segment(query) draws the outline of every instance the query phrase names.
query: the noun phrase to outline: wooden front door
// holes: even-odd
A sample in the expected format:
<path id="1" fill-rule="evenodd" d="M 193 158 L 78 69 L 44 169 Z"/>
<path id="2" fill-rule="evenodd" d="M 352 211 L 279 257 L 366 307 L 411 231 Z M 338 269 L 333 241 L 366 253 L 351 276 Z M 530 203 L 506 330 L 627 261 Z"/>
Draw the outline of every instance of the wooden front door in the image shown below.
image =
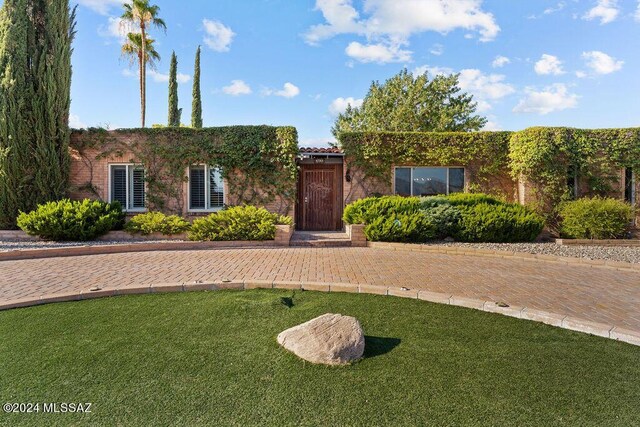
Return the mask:
<path id="1" fill-rule="evenodd" d="M 310 165 L 302 164 L 299 177 L 297 218 L 298 228 L 302 230 L 319 231 L 334 231 L 342 229 L 342 164 L 316 164 Z"/>

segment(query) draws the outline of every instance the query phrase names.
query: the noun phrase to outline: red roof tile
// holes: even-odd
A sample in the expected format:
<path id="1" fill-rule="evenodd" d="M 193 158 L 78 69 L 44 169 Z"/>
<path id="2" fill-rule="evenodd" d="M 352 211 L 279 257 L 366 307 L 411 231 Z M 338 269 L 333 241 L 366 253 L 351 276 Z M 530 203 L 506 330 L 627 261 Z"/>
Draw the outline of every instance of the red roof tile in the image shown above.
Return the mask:
<path id="1" fill-rule="evenodd" d="M 340 148 L 334 147 L 302 147 L 299 149 L 300 153 L 315 154 L 343 154 L 343 152 Z"/>

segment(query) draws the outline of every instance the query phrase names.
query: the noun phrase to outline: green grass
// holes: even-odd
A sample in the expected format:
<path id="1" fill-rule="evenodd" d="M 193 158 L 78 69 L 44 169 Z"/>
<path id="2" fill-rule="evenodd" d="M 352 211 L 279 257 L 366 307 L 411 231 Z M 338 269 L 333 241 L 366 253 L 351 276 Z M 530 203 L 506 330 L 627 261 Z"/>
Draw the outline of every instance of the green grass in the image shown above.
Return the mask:
<path id="1" fill-rule="evenodd" d="M 390 425 L 464 425 L 529 426 L 588 425 L 640 425 L 640 347 L 492 314 L 412 300 L 365 295 L 270 291 L 220 292 L 133 296 L 51 305 L 0 312 L 0 402 L 93 402 L 92 414 L 0 414 L 0 425 L 66 425 L 73 424 L 116 425 Z M 359 317 L 368 337 L 366 358 L 350 366 L 338 368 L 307 364 L 278 346 L 275 339 L 278 332 L 329 311 Z M 280 299 L 293 296 L 290 308 Z"/>

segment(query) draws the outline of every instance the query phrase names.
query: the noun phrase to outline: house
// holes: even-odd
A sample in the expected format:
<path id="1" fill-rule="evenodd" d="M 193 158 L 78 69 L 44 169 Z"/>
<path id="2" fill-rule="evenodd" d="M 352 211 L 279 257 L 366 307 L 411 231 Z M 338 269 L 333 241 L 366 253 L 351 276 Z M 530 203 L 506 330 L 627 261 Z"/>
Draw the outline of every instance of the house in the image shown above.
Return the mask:
<path id="1" fill-rule="evenodd" d="M 639 207 L 640 182 L 621 152 L 637 153 L 616 143 L 614 151 L 591 134 L 582 140 L 570 132 L 569 144 L 589 144 L 588 156 L 568 159 L 565 150 L 550 137 L 528 145 L 518 145 L 518 139 L 529 140 L 516 132 L 490 132 L 433 134 L 355 133 L 341 136 L 341 148 L 297 148 L 296 129 L 254 126 L 197 130 L 132 129 L 107 132 L 95 130 L 76 132 L 72 135 L 71 197 L 75 199 L 90 198 L 120 202 L 130 215 L 150 209 L 180 214 L 188 218 L 216 212 L 226 206 L 246 203 L 261 205 L 272 211 L 292 216 L 299 230 L 342 230 L 342 211 L 347 204 L 361 198 L 376 195 L 426 196 L 468 191 L 479 191 L 497 195 L 514 202 L 537 204 L 544 210 L 563 197 L 578 197 L 595 194 L 604 194 L 623 199 Z M 540 161 L 538 156 L 522 155 L 529 163 L 518 164 L 515 154 L 547 144 L 554 149 L 543 164 L 531 163 L 530 158 Z M 629 144 L 637 144 L 639 130 L 619 130 L 622 140 L 632 133 Z M 594 145 L 603 156 L 594 161 Z M 629 164 L 640 164 L 640 158 L 632 158 Z M 545 128 L 557 136 L 557 128 Z M 572 146 L 572 153 L 581 151 Z"/>

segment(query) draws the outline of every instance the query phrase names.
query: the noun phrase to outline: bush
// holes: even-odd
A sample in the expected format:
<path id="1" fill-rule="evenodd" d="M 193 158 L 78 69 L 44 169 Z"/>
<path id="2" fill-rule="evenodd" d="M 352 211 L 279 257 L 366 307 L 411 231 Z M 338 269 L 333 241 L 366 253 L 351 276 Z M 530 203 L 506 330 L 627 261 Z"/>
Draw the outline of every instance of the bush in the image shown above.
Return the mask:
<path id="1" fill-rule="evenodd" d="M 462 205 L 458 207 L 461 213 L 461 219 L 458 230 L 455 236 L 456 240 L 467 242 L 494 242 L 498 243 L 517 242 L 529 242 L 535 240 L 544 227 L 544 221 L 540 216 L 521 205 L 507 204 L 500 204 L 481 203 L 474 205 Z"/>
<path id="2" fill-rule="evenodd" d="M 388 216 L 392 214 L 409 214 L 419 212 L 421 206 L 420 199 L 416 197 L 390 196 L 382 196 L 384 197 L 370 198 L 359 200 L 347 206 L 343 215 L 344 221 L 349 224 L 369 224 L 381 217 Z"/>
<path id="3" fill-rule="evenodd" d="M 120 203 L 114 202 L 110 204 L 98 201 L 93 201 L 86 199 L 82 201 L 72 201 L 65 199 L 60 201 L 50 202 L 40 205 L 33 211 L 29 213 L 21 212 L 17 220 L 18 226 L 29 235 L 38 236 L 44 239 L 60 241 L 84 241 L 91 240 L 112 230 L 121 228 L 124 221 L 124 215 Z"/>
<path id="4" fill-rule="evenodd" d="M 447 204 L 441 204 L 422 211 L 423 213 L 435 227 L 435 239 L 442 239 L 455 236 L 458 232 L 462 215 L 460 210 L 458 207 Z"/>
<path id="5" fill-rule="evenodd" d="M 422 243 L 435 238 L 437 231 L 436 227 L 427 216 L 420 212 L 411 214 L 393 213 L 387 216 L 381 216 L 376 219 L 365 227 L 364 232 L 368 240 L 372 241 L 391 242 Z"/>
<path id="6" fill-rule="evenodd" d="M 447 205 L 451 205 L 451 203 L 446 196 L 429 196 L 425 197 L 420 197 L 420 203 L 421 209 L 429 209 L 440 206 Z"/>
<path id="7" fill-rule="evenodd" d="M 493 196 L 481 193 L 455 193 L 447 196 L 447 200 L 453 205 L 458 206 L 472 206 L 483 203 L 493 205 L 500 205 L 505 204 L 503 201 Z"/>
<path id="8" fill-rule="evenodd" d="M 271 213 L 265 209 L 252 206 L 233 207 L 194 221 L 189 232 L 189 240 L 224 241 L 242 240 L 246 241 L 253 240 L 275 240 L 276 225 L 280 224 L 289 225 L 293 223 L 292 218 Z"/>
<path id="9" fill-rule="evenodd" d="M 131 233 L 139 233 L 145 235 L 153 233 L 160 233 L 164 235 L 173 235 L 182 233 L 188 231 L 190 227 L 190 223 L 182 217 L 175 215 L 168 216 L 160 212 L 150 212 L 134 216 L 125 226 L 125 230 Z"/>
<path id="10" fill-rule="evenodd" d="M 560 232 L 563 237 L 582 239 L 613 239 L 623 237 L 633 219 L 634 211 L 631 205 L 617 199 L 594 197 L 596 198 L 586 198 L 564 203 L 559 207 L 560 222 Z"/>

